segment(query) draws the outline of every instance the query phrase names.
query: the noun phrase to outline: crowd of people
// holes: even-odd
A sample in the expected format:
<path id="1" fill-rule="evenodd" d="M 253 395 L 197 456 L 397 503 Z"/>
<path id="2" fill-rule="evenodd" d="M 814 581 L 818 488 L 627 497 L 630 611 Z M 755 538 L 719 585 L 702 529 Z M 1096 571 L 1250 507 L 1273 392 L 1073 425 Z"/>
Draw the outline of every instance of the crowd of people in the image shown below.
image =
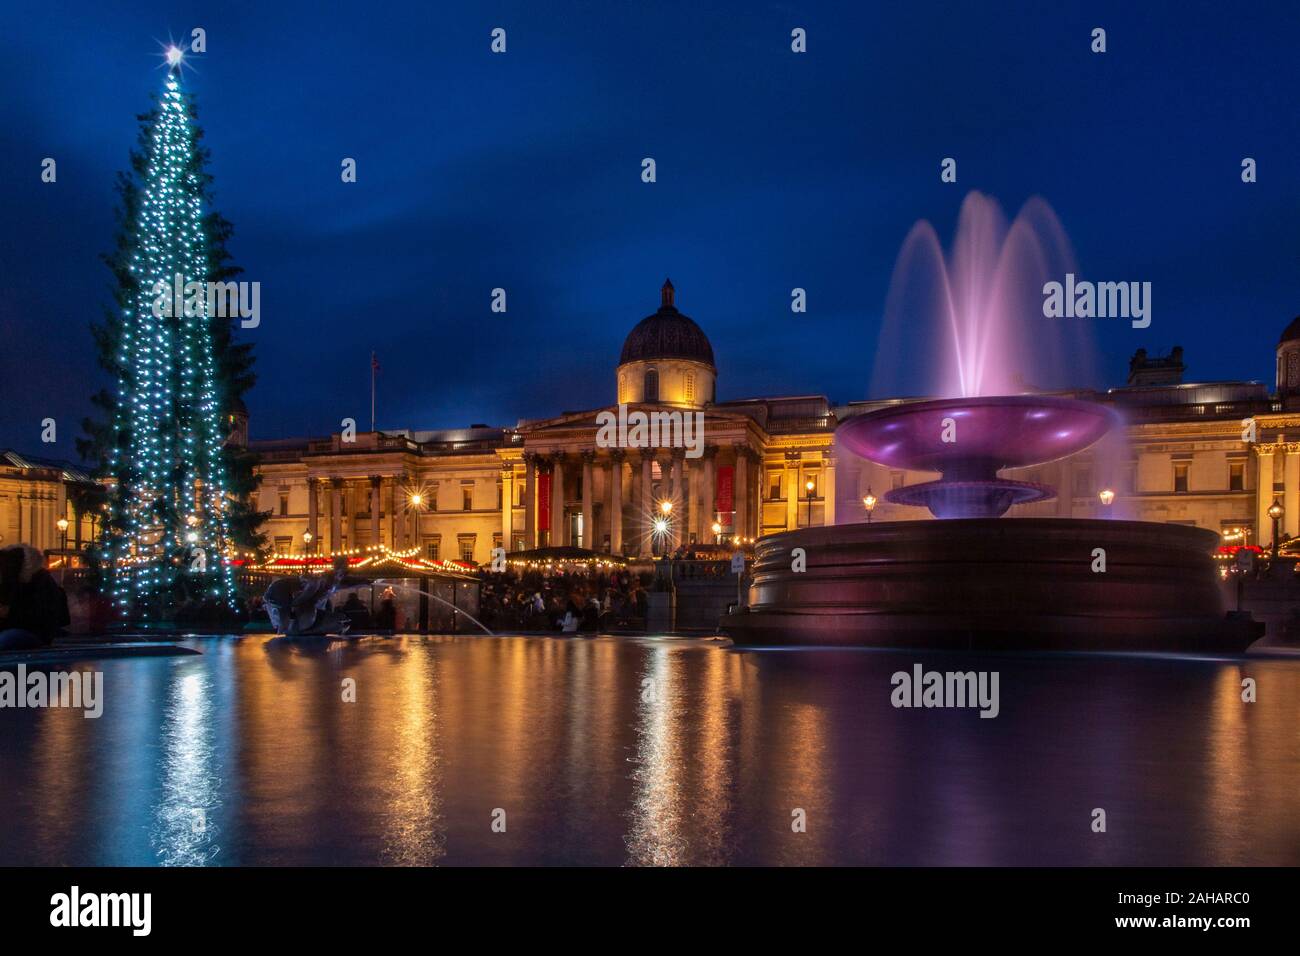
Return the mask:
<path id="1" fill-rule="evenodd" d="M 593 572 L 578 567 L 562 570 L 527 569 L 522 572 L 483 573 L 480 600 L 480 618 L 487 627 L 497 630 L 556 631 L 567 633 L 644 628 L 648 600 L 645 592 L 652 576 L 621 570 Z"/>
<path id="2" fill-rule="evenodd" d="M 70 622 L 66 593 L 46 568 L 44 553 L 27 545 L 17 545 L 0 550 L 0 650 L 27 650 L 49 646 Z"/>

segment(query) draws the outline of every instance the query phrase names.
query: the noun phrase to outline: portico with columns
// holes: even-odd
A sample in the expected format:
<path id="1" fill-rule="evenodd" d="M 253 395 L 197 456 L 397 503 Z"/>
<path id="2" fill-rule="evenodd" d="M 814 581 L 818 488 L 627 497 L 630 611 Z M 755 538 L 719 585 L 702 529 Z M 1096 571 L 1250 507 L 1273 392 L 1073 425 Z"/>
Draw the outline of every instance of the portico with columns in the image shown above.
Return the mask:
<path id="1" fill-rule="evenodd" d="M 1264 547 L 1272 547 L 1274 523 L 1269 511 L 1275 502 L 1283 507 L 1283 514 L 1278 523 L 1279 536 L 1283 539 L 1300 537 L 1300 414 L 1286 413 L 1275 415 L 1259 415 L 1254 418 L 1256 441 L 1249 446 L 1253 454 L 1253 474 L 1256 493 L 1254 519 L 1258 543 Z"/>

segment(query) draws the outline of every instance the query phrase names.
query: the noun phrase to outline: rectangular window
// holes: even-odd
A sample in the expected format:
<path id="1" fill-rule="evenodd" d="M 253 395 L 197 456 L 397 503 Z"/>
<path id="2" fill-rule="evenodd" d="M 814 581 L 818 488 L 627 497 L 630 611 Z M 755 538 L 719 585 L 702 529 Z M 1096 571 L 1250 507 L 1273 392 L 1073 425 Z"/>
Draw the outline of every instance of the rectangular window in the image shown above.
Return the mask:
<path id="1" fill-rule="evenodd" d="M 523 535 L 517 535 L 513 537 L 512 551 L 521 551 L 525 550 L 524 539 Z"/>
<path id="2" fill-rule="evenodd" d="M 275 539 L 275 551 L 279 554 L 288 554 L 292 553 L 293 547 L 293 536 L 283 537 L 277 536 Z"/>
<path id="3" fill-rule="evenodd" d="M 502 547 L 503 538 L 502 533 L 498 532 L 493 534 L 492 546 L 494 551 Z"/>
<path id="4" fill-rule="evenodd" d="M 513 483 L 513 489 L 514 507 L 523 507 L 524 489 L 524 481 L 516 479 Z"/>
<path id="5" fill-rule="evenodd" d="M 459 555 L 461 561 L 473 563 L 474 559 L 474 551 L 476 535 L 458 535 Z"/>
<path id="6" fill-rule="evenodd" d="M 424 538 L 424 546 L 426 558 L 431 561 L 436 562 L 441 560 L 440 555 L 440 538 L 436 536 Z"/>
<path id="7" fill-rule="evenodd" d="M 473 490 L 472 486 L 462 486 L 461 492 L 462 494 L 462 510 L 468 511 L 473 510 Z"/>
<path id="8" fill-rule="evenodd" d="M 1091 473 L 1089 469 L 1079 469 L 1074 472 L 1073 479 L 1073 493 L 1075 497 L 1089 497 L 1092 493 L 1092 484 Z"/>
<path id="9" fill-rule="evenodd" d="M 815 499 L 820 497 L 820 472 L 806 472 L 802 481 L 799 486 L 799 493 L 802 498 L 806 500 L 810 495 Z M 810 481 L 812 484 L 811 492 L 808 487 Z"/>
<path id="10" fill-rule="evenodd" d="M 438 512 L 438 500 L 439 484 L 435 482 L 431 486 L 426 499 L 426 506 L 430 512 Z"/>
<path id="11" fill-rule="evenodd" d="M 778 471 L 769 472 L 768 479 L 769 490 L 768 497 L 770 501 L 779 501 L 782 497 L 782 490 L 781 486 L 782 472 Z"/>
<path id="12" fill-rule="evenodd" d="M 1229 490 L 1236 491 L 1242 491 L 1245 487 L 1245 462 L 1229 462 Z"/>
<path id="13" fill-rule="evenodd" d="M 287 516 L 289 513 L 288 509 L 289 505 L 289 494 L 279 494 L 279 516 Z"/>
<path id="14" fill-rule="evenodd" d="M 1188 490 L 1188 477 L 1189 465 L 1186 463 L 1174 463 L 1174 493 L 1186 493 Z"/>
<path id="15" fill-rule="evenodd" d="M 498 481 L 496 487 L 496 506 L 498 510 L 502 508 L 504 503 L 504 485 L 502 481 Z"/>

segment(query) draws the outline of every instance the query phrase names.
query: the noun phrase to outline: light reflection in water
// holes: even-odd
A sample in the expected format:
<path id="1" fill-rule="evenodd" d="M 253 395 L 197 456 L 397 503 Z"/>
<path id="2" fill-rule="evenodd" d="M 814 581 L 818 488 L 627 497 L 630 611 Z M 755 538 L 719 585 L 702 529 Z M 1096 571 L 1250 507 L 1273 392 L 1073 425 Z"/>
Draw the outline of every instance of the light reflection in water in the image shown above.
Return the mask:
<path id="1" fill-rule="evenodd" d="M 216 810 L 220 802 L 221 781 L 215 759 L 215 727 L 211 698 L 213 674 L 208 670 L 189 666 L 188 660 L 174 668 L 160 735 L 162 768 L 161 796 L 153 811 L 154 816 L 151 839 L 159 863 L 163 865 L 203 865 L 215 859 L 219 852 Z"/>
<path id="2" fill-rule="evenodd" d="M 677 697 L 681 690 L 674 686 L 674 669 L 681 658 L 666 646 L 654 646 L 646 652 L 637 710 L 637 752 L 633 760 L 632 778 L 635 784 L 635 798 L 628 844 L 630 862 L 642 865 L 677 865 L 684 862 L 685 852 L 682 815 L 684 811 L 679 777 L 684 773 L 681 702 Z"/>
<path id="3" fill-rule="evenodd" d="M 105 663 L 105 716 L 93 721 L 67 711 L 0 710 L 0 864 L 78 865 L 221 864 L 955 864 L 1284 865 L 1300 862 L 1300 662 L 1007 655 L 986 659 L 844 651 L 751 652 L 724 649 L 708 642 L 597 638 L 396 638 L 312 650 L 252 638 L 199 640 L 203 657 L 122 660 Z M 972 711 L 894 709 L 889 675 L 919 659 L 937 669 L 997 669 L 1001 674 L 1001 715 L 985 721 Z M 1095 805 L 1108 808 L 1110 829 L 1104 841 L 1090 832 L 1088 813 Z M 490 813 L 499 806 L 510 814 L 507 834 L 490 831 Z M 1240 680 L 1257 678 L 1259 703 L 1242 703 Z M 807 833 L 791 832 L 794 808 L 808 812 Z M 357 680 L 357 703 L 342 701 L 342 679 Z"/>
<path id="4" fill-rule="evenodd" d="M 404 661 L 396 678 L 396 694 L 379 698 L 381 718 L 375 725 L 390 727 L 391 735 L 379 749 L 388 777 L 382 814 L 384 832 L 383 863 L 393 865 L 433 865 L 445 854 L 445 835 L 441 803 L 443 785 L 439 749 L 439 690 L 434 657 L 426 653 L 415 653 L 412 660 Z"/>

